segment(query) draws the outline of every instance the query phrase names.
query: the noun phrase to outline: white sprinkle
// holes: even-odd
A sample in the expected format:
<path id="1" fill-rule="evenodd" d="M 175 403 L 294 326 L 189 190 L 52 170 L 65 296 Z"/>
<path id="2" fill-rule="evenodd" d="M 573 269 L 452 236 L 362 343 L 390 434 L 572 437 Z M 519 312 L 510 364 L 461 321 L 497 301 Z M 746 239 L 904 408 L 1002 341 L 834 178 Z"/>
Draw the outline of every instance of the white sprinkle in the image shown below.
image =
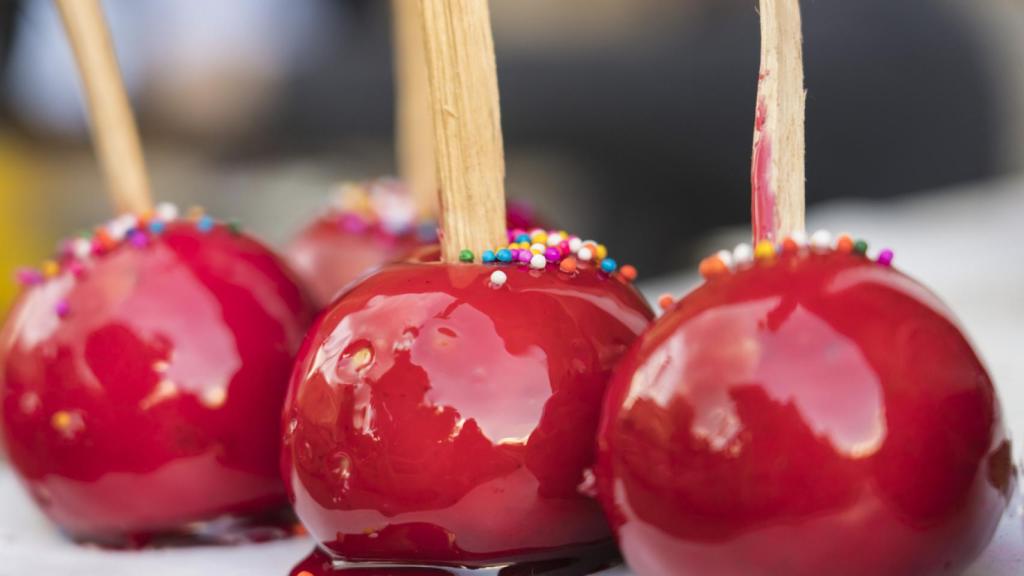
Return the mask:
<path id="1" fill-rule="evenodd" d="M 86 259 L 91 255 L 92 247 L 90 242 L 82 238 L 78 238 L 74 240 L 73 239 L 71 248 L 74 255 L 79 259 Z"/>
<path id="2" fill-rule="evenodd" d="M 540 270 L 545 268 L 547 264 L 547 261 L 544 255 L 540 254 L 534 254 L 530 261 L 530 266 L 531 268 Z"/>
<path id="3" fill-rule="evenodd" d="M 827 230 L 817 230 L 811 237 L 810 242 L 811 246 L 817 250 L 829 250 L 832 246 L 832 236 Z"/>
<path id="4" fill-rule="evenodd" d="M 580 261 L 584 262 L 588 262 L 594 257 L 590 248 L 580 248 L 577 252 L 577 256 Z"/>
<path id="5" fill-rule="evenodd" d="M 504 285 L 507 280 L 507 276 L 505 272 L 498 270 L 491 273 L 490 282 L 492 286 L 496 288 Z"/>
<path id="6" fill-rule="evenodd" d="M 807 245 L 808 239 L 805 231 L 801 230 L 797 230 L 792 233 L 790 237 L 799 247 L 803 247 Z"/>
<path id="7" fill-rule="evenodd" d="M 556 246 L 562 241 L 565 240 L 561 233 L 556 232 L 549 235 L 547 239 L 547 246 L 551 247 Z"/>
<path id="8" fill-rule="evenodd" d="M 533 243 L 530 248 L 531 252 L 538 252 L 542 253 L 546 250 L 546 246 L 544 244 L 538 243 Z"/>
<path id="9" fill-rule="evenodd" d="M 569 248 L 571 253 L 575 254 L 579 252 L 583 244 L 581 239 L 574 236 L 569 239 Z"/>
<path id="10" fill-rule="evenodd" d="M 720 250 L 716 255 L 725 266 L 731 270 L 733 269 L 734 262 L 733 261 L 732 253 L 727 250 Z"/>
<path id="11" fill-rule="evenodd" d="M 753 258 L 753 250 L 750 244 L 746 243 L 741 243 L 734 248 L 733 255 L 733 261 L 737 267 L 752 262 Z"/>
<path id="12" fill-rule="evenodd" d="M 164 202 L 157 205 L 155 209 L 155 213 L 158 218 L 166 222 L 170 222 L 176 220 L 178 217 L 179 212 L 177 206 L 168 202 Z"/>

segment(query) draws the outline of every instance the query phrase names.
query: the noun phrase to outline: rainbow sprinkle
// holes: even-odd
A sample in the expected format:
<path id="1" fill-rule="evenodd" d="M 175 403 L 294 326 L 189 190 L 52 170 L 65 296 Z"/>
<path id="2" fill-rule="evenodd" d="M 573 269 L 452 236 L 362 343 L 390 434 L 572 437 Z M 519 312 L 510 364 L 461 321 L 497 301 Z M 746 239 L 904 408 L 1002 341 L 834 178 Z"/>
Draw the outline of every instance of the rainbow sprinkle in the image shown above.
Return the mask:
<path id="1" fill-rule="evenodd" d="M 412 196 L 401 181 L 388 178 L 381 178 L 362 182 L 349 182 L 339 185 L 328 208 L 327 216 L 343 231 L 353 234 L 368 234 L 373 233 L 392 238 L 398 238 L 411 236 L 424 243 L 437 242 L 437 223 L 419 221 L 417 217 L 417 210 Z"/>
<path id="2" fill-rule="evenodd" d="M 801 232 L 795 233 L 775 243 L 765 240 L 758 242 L 755 246 L 745 243 L 738 244 L 732 251 L 722 250 L 702 260 L 699 266 L 700 275 L 708 280 L 756 265 L 770 263 L 781 255 L 792 255 L 834 252 L 858 255 L 873 261 L 882 266 L 891 266 L 894 256 L 893 251 L 889 249 L 878 251 L 877 256 L 870 254 L 868 242 L 861 239 L 855 239 L 847 234 L 833 235 L 827 231 L 819 230 L 808 238 L 806 234 Z"/>
<path id="3" fill-rule="evenodd" d="M 190 222 L 203 234 L 211 233 L 219 223 L 199 208 L 191 208 L 187 219 L 180 219 L 178 207 L 169 203 L 160 203 L 153 211 L 142 214 L 123 214 L 98 227 L 91 232 L 68 239 L 61 243 L 55 258 L 46 261 L 38 268 L 23 268 L 16 271 L 15 278 L 18 284 L 24 287 L 37 286 L 64 273 L 80 278 L 86 273 L 89 264 L 96 258 L 112 252 L 121 246 L 130 246 L 137 249 L 143 249 L 151 245 L 157 237 L 164 233 L 171 223 Z M 55 308 L 55 313 L 62 318 L 69 314 L 70 308 L 66 301 L 60 301 Z M 227 225 L 233 234 L 240 233 L 236 223 Z"/>
<path id="4" fill-rule="evenodd" d="M 619 266 L 616 260 L 610 258 L 606 247 L 592 240 L 585 240 L 569 234 L 565 231 L 536 229 L 527 230 L 517 228 L 508 230 L 508 244 L 483 251 L 479 259 L 481 263 L 494 265 L 515 264 L 525 265 L 534 270 L 544 270 L 551 266 L 564 273 L 574 276 L 582 267 L 593 267 L 607 275 L 611 275 L 627 283 L 633 282 L 637 276 L 637 269 L 631 265 Z M 463 249 L 459 255 L 459 261 L 469 263 L 477 261 L 472 251 Z M 492 277 L 491 285 L 503 285 L 504 280 L 499 284 Z"/>

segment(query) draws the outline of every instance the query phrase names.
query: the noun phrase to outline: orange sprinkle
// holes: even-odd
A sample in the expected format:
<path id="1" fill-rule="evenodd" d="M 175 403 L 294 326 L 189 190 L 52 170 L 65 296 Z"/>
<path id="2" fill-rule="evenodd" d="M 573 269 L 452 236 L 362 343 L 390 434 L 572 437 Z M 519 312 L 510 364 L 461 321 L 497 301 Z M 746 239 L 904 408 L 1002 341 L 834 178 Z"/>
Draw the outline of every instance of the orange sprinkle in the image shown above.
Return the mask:
<path id="1" fill-rule="evenodd" d="M 137 214 L 137 219 L 141 226 L 145 226 L 154 219 L 155 215 L 153 210 L 147 209 Z"/>
<path id="2" fill-rule="evenodd" d="M 838 238 L 837 243 L 837 250 L 842 253 L 851 253 L 854 247 L 854 243 L 852 239 L 849 235 L 843 234 Z"/>
<path id="3" fill-rule="evenodd" d="M 568 273 L 572 273 L 576 272 L 577 268 L 577 263 L 576 258 L 572 257 L 567 257 L 560 262 L 559 267 L 562 272 Z"/>
<path id="4" fill-rule="evenodd" d="M 792 254 L 798 252 L 799 246 L 795 240 L 790 237 L 786 237 L 783 242 L 783 246 L 782 246 L 784 254 Z"/>
<path id="5" fill-rule="evenodd" d="M 723 275 L 728 272 L 728 268 L 722 260 L 716 255 L 712 255 L 702 260 L 699 266 L 699 273 L 706 279 L 708 279 Z"/>
<path id="6" fill-rule="evenodd" d="M 296 574 L 296 576 L 314 576 L 311 572 L 304 570 L 303 570 Z"/>
<path id="7" fill-rule="evenodd" d="M 308 532 L 302 523 L 296 522 L 292 528 L 292 534 L 296 536 L 303 536 L 308 535 Z"/>
<path id="8" fill-rule="evenodd" d="M 636 278 L 638 273 L 635 267 L 631 265 L 623 265 L 619 270 L 620 275 L 625 279 L 630 282 L 634 281 Z"/>
<path id="9" fill-rule="evenodd" d="M 658 298 L 658 305 L 663 311 L 667 311 L 674 303 L 674 297 L 670 294 L 667 293 L 662 295 Z"/>

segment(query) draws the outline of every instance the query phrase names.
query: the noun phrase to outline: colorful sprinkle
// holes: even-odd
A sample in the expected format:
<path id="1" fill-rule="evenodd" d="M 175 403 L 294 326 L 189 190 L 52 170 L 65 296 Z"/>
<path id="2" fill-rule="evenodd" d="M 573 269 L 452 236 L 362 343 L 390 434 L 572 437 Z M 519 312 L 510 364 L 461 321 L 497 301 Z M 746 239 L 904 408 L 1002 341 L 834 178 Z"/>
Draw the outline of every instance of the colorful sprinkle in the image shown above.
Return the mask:
<path id="1" fill-rule="evenodd" d="M 674 304 L 675 300 L 673 296 L 669 293 L 665 293 L 658 297 L 658 306 L 662 311 L 666 311 Z"/>
<path id="2" fill-rule="evenodd" d="M 600 267 L 603 272 L 610 273 L 614 272 L 617 268 L 617 262 L 613 259 L 609 258 L 605 258 L 600 262 Z"/>
<path id="3" fill-rule="evenodd" d="M 69 303 L 65 300 L 61 300 L 56 304 L 55 311 L 56 315 L 61 318 L 65 318 L 70 312 L 70 307 Z"/>
<path id="4" fill-rule="evenodd" d="M 518 256 L 518 261 L 525 263 L 530 263 L 535 255 L 528 250 L 524 249 L 519 251 Z M 543 260 L 543 256 L 539 257 Z"/>
<path id="5" fill-rule="evenodd" d="M 494 250 L 485 250 L 482 255 L 482 263 L 493 263 L 496 258 Z"/>
<path id="6" fill-rule="evenodd" d="M 626 280 L 630 282 L 635 281 L 638 275 L 637 269 L 633 266 L 628 264 L 622 266 L 619 270 L 620 275 Z"/>
<path id="7" fill-rule="evenodd" d="M 534 269 L 540 270 L 545 268 L 547 264 L 546 258 L 541 254 L 533 254 L 530 258 L 529 263 L 530 267 Z"/>
<path id="8" fill-rule="evenodd" d="M 496 257 L 499 262 L 508 263 L 513 261 L 513 255 L 511 251 L 507 249 L 502 249 L 497 251 Z"/>
<path id="9" fill-rule="evenodd" d="M 699 266 L 699 272 L 703 278 L 708 279 L 723 275 L 729 273 L 729 268 L 718 255 L 713 255 L 704 259 Z"/>
<path id="10" fill-rule="evenodd" d="M 754 250 L 754 256 L 756 260 L 763 261 L 772 260 L 775 256 L 775 248 L 772 242 L 767 240 L 763 240 L 758 242 Z"/>
<path id="11" fill-rule="evenodd" d="M 459 261 L 466 263 L 472 263 L 474 260 L 474 253 L 470 250 L 465 249 L 459 252 Z"/>
<path id="12" fill-rule="evenodd" d="M 21 268 L 16 271 L 15 276 L 18 283 L 23 286 L 33 286 L 42 283 L 44 279 L 44 274 L 38 270 L 30 268 Z"/>
<path id="13" fill-rule="evenodd" d="M 214 228 L 215 222 L 213 218 L 207 215 L 203 215 L 199 217 L 196 223 L 196 227 L 200 232 L 205 233 L 209 232 Z"/>
<path id="14" fill-rule="evenodd" d="M 560 261 L 562 257 L 561 251 L 556 247 L 548 247 L 544 252 L 544 256 L 547 261 L 552 263 Z"/>
<path id="15" fill-rule="evenodd" d="M 566 258 L 559 263 L 559 269 L 563 272 L 570 274 L 576 273 L 578 266 L 577 261 L 575 257 L 570 257 Z"/>
<path id="16" fill-rule="evenodd" d="M 500 270 L 496 270 L 490 274 L 490 283 L 493 287 L 497 288 L 503 286 L 507 281 L 507 277 L 506 273 Z"/>
<path id="17" fill-rule="evenodd" d="M 148 227 L 150 232 L 155 235 L 159 235 L 163 233 L 166 229 L 166 223 L 160 220 L 154 220 L 149 223 Z"/>
<path id="18" fill-rule="evenodd" d="M 56 276 L 60 273 L 60 266 L 56 261 L 52 260 L 48 260 L 43 263 L 42 268 L 42 272 L 45 278 L 52 278 Z"/>
<path id="19" fill-rule="evenodd" d="M 830 252 L 867 256 L 874 259 L 879 265 L 891 266 L 893 259 L 893 252 L 888 249 L 882 250 L 876 258 L 868 255 L 868 243 L 863 239 L 854 240 L 851 236 L 844 234 L 834 237 L 828 231 L 818 230 L 808 238 L 802 231 L 780 239 L 777 243 L 759 241 L 754 249 L 749 244 L 741 243 L 732 251 L 723 250 L 701 261 L 699 271 L 702 277 L 708 280 L 721 276 L 738 268 L 753 264 L 767 263 L 777 258 L 794 258 L 809 254 L 818 254 Z"/>

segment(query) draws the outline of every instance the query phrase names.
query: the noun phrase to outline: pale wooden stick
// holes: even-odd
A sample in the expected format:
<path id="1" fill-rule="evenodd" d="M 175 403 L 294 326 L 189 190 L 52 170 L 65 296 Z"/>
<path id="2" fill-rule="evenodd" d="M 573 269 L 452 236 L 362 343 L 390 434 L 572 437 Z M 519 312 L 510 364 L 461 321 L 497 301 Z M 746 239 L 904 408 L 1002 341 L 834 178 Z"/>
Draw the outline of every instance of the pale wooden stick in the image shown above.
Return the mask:
<path id="1" fill-rule="evenodd" d="M 424 35 L 435 139 L 435 152 L 441 195 L 441 244 L 443 261 L 458 262 L 460 250 L 469 248 L 478 260 L 483 251 L 507 243 L 504 184 L 505 171 L 496 66 L 487 0 L 419 0 L 423 13 Z"/>
<path id="2" fill-rule="evenodd" d="M 418 0 L 392 0 L 392 17 L 396 103 L 396 138 L 399 175 L 412 192 L 420 219 L 431 219 L 436 217 L 438 209 L 438 189 L 434 151 L 434 134 L 424 50 L 422 18 Z"/>
<path id="3" fill-rule="evenodd" d="M 55 0 L 61 14 L 68 37 L 77 62 L 87 98 L 94 144 L 107 182 L 108 194 L 117 212 L 141 212 L 151 209 L 150 188 L 143 155 L 135 122 L 123 83 L 110 37 L 99 0 Z"/>
<path id="4" fill-rule="evenodd" d="M 752 209 L 754 240 L 774 240 L 804 229 L 805 191 L 805 99 L 800 8 L 798 0 L 760 0 L 761 34 L 761 67 L 758 88 L 757 118 L 754 137 L 752 171 Z"/>

